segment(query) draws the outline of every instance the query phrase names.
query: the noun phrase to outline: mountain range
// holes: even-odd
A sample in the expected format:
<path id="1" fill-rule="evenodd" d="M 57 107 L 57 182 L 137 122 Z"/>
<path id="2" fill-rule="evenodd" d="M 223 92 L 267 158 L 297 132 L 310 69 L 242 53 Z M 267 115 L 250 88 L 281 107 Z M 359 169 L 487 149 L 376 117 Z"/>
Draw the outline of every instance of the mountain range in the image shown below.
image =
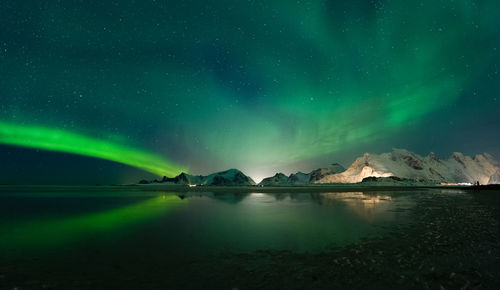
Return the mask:
<path id="1" fill-rule="evenodd" d="M 344 172 L 346 169 L 341 165 L 337 163 L 334 163 L 325 167 L 314 170 L 309 173 L 298 172 L 289 176 L 282 173 L 278 173 L 271 177 L 265 178 L 258 185 L 265 186 L 283 186 L 304 185 L 308 185 L 318 183 L 322 180 L 328 176 L 338 174 Z"/>
<path id="2" fill-rule="evenodd" d="M 198 175 L 191 175 L 186 173 L 182 173 L 177 176 L 173 178 L 168 178 L 165 175 L 161 181 L 156 180 L 152 181 L 141 180 L 139 183 L 141 184 L 156 183 L 160 183 L 182 185 L 202 185 L 225 186 L 249 186 L 257 184 L 252 180 L 253 179 L 243 174 L 240 170 L 234 169 L 227 170 L 211 174 L 206 176 Z"/>
<path id="3" fill-rule="evenodd" d="M 373 154 L 366 153 L 354 161 L 347 169 L 336 163 L 312 171 L 308 173 L 298 172 L 288 176 L 282 173 L 277 173 L 273 176 L 265 178 L 257 185 L 262 186 L 299 186 L 325 184 L 342 183 L 393 184 L 474 184 L 478 182 L 482 184 L 500 184 L 500 164 L 490 155 L 486 153 L 470 157 L 458 152 L 453 153 L 448 159 L 441 159 L 433 153 L 424 157 L 404 149 L 393 149 L 391 153 Z M 183 173 L 173 178 L 164 177 L 159 183 L 190 185 L 250 186 L 255 185 L 254 181 L 236 168 L 204 176 L 196 176 Z M 139 183 L 151 183 L 146 180 Z"/>
<path id="4" fill-rule="evenodd" d="M 329 175 L 317 181 L 317 183 L 353 183 L 362 182 L 365 177 L 395 177 L 413 180 L 417 182 L 438 183 L 474 183 L 487 184 L 494 183 L 500 172 L 499 163 L 489 154 L 479 154 L 474 157 L 465 156 L 461 153 L 455 152 L 447 159 L 442 160 L 431 152 L 428 156 L 423 157 L 404 149 L 394 149 L 389 153 L 384 153 L 379 155 L 365 153 L 364 156 L 357 158 L 348 169 L 341 173 L 337 174 Z"/>

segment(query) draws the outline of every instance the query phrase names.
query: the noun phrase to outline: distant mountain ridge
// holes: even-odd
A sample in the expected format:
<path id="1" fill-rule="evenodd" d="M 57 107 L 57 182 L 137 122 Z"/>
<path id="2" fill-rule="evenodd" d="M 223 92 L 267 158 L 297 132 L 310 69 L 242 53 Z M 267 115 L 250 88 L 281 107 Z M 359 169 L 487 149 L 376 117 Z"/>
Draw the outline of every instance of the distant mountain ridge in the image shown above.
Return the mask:
<path id="1" fill-rule="evenodd" d="M 314 170 L 309 173 L 297 172 L 288 176 L 282 173 L 277 173 L 273 176 L 265 178 L 257 185 L 262 186 L 300 186 L 324 184 L 341 183 L 392 184 L 410 185 L 415 184 L 467 183 L 474 184 L 478 182 L 483 185 L 490 184 L 500 184 L 500 164 L 490 155 L 486 153 L 470 157 L 458 152 L 453 153 L 450 158 L 442 160 L 432 152 L 424 157 L 404 149 L 393 149 L 391 153 L 373 154 L 366 153 L 357 159 L 346 169 L 341 165 L 336 163 Z M 230 169 L 205 176 L 182 173 L 174 178 L 165 177 L 160 181 L 153 181 L 158 183 L 182 185 L 246 186 L 255 185 L 254 181 L 237 169 Z M 143 180 L 142 184 L 152 182 Z"/>
<path id="2" fill-rule="evenodd" d="M 334 163 L 325 167 L 314 170 L 309 173 L 298 172 L 289 176 L 282 173 L 278 173 L 272 177 L 264 178 L 258 185 L 265 186 L 283 186 L 304 185 L 308 185 L 313 184 L 320 180 L 329 175 L 340 173 L 345 171 L 345 168 L 341 165 L 337 163 Z"/>
<path id="3" fill-rule="evenodd" d="M 310 178 L 307 182 L 300 183 L 304 185 L 342 183 L 358 183 L 362 182 L 373 184 L 399 184 L 403 185 L 418 184 L 465 183 L 500 184 L 500 167 L 498 162 L 494 160 L 492 156 L 486 153 L 470 157 L 458 152 L 453 153 L 449 159 L 441 160 L 433 152 L 424 157 L 404 149 L 393 149 L 391 153 L 375 154 L 366 153 L 357 159 L 346 169 L 335 163 L 325 168 L 317 169 L 306 175 Z M 288 177 L 281 173 L 265 179 L 258 185 L 265 186 L 278 186 L 295 185 L 291 180 L 293 174 Z"/>
<path id="4" fill-rule="evenodd" d="M 474 157 L 465 156 L 461 153 L 457 152 L 453 153 L 449 159 L 441 160 L 433 153 L 423 157 L 404 149 L 393 149 L 391 153 L 375 154 L 371 154 L 365 153 L 364 156 L 357 158 L 348 169 L 341 173 L 326 176 L 316 181 L 316 183 L 357 183 L 368 177 L 387 177 L 394 176 L 399 178 L 410 179 L 417 182 L 436 183 L 471 183 L 490 184 L 495 175 L 500 169 L 499 164 L 490 154 L 479 154 Z"/>
<path id="5" fill-rule="evenodd" d="M 235 169 L 230 169 L 223 171 L 214 173 L 206 176 L 198 175 L 191 175 L 184 172 L 175 177 L 171 178 L 165 177 L 160 181 L 151 181 L 141 180 L 139 183 L 141 184 L 156 183 L 161 183 L 181 185 L 203 185 L 226 186 L 243 186 L 256 185 L 252 178 L 248 177 L 239 170 Z"/>

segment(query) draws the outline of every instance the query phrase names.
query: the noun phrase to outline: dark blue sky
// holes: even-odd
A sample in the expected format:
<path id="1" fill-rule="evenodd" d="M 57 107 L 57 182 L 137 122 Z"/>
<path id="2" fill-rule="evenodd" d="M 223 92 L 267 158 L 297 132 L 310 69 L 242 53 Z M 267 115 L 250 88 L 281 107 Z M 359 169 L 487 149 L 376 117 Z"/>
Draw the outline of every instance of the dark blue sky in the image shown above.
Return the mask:
<path id="1" fill-rule="evenodd" d="M 423 154 L 433 151 L 445 158 L 455 150 L 471 155 L 486 152 L 499 157 L 500 107 L 497 99 L 500 86 L 500 4 L 494 0 L 352 1 L 214 1 L 202 4 L 198 1 L 52 1 L 48 3 L 6 0 L 0 5 L 0 183 L 59 183 L 72 184 L 125 183 L 165 174 L 172 175 L 185 169 L 194 174 L 204 174 L 229 168 L 238 168 L 258 180 L 275 172 L 307 171 L 336 161 L 346 166 L 365 152 L 389 152 L 393 147 L 404 148 Z"/>

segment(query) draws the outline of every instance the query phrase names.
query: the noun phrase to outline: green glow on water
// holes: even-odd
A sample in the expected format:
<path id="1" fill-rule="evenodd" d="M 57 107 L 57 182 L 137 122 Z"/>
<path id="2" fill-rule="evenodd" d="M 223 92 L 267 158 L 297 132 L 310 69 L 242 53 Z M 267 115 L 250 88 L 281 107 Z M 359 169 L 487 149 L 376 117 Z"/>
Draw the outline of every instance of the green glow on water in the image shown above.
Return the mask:
<path id="1" fill-rule="evenodd" d="M 132 166 L 161 176 L 165 175 L 169 176 L 173 176 L 187 170 L 166 160 L 161 156 L 152 154 L 142 150 L 103 140 L 97 139 L 79 134 L 58 129 L 35 126 L 29 126 L 0 122 L 0 144 L 19 146 L 54 151 L 63 152 L 92 157 L 108 160 Z"/>
<path id="2" fill-rule="evenodd" d="M 59 219 L 52 218 L 26 222 L 18 222 L 4 226 L 0 232 L 0 249 L 7 253 L 11 250 L 39 249 L 45 247 L 53 247 L 76 242 L 82 239 L 101 235 L 103 234 L 123 232 L 122 230 L 127 229 L 160 215 L 186 202 L 173 195 L 166 195 L 157 197 L 132 205 L 103 212 L 82 215 Z"/>

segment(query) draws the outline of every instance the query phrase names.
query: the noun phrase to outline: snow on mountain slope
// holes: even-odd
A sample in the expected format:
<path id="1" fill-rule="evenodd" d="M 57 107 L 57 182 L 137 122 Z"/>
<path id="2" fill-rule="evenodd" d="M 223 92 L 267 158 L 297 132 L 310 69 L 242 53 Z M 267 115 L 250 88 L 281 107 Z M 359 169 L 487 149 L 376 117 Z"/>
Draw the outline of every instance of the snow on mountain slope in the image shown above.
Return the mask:
<path id="1" fill-rule="evenodd" d="M 473 183 L 478 181 L 482 184 L 487 184 L 492 176 L 500 169 L 497 162 L 488 154 L 477 155 L 473 158 L 465 156 L 461 153 L 455 152 L 448 160 L 440 160 L 436 155 L 432 153 L 425 157 L 420 156 L 407 150 L 401 149 L 395 149 L 391 152 L 378 155 L 365 153 L 365 155 L 355 160 L 353 164 L 345 171 L 341 173 L 328 175 L 316 181 L 316 183 L 356 183 L 360 182 L 367 177 L 385 177 L 396 176 L 402 178 L 410 179 L 420 182 L 432 182 L 439 183 L 443 182 L 466 183 Z"/>
<path id="2" fill-rule="evenodd" d="M 310 174 L 302 173 L 304 172 L 298 172 L 294 174 L 291 174 L 288 178 L 288 183 L 292 185 L 304 185 L 309 184 Z"/>
<path id="3" fill-rule="evenodd" d="M 244 174 L 240 171 L 236 169 L 230 169 L 228 170 L 219 172 L 211 174 L 207 176 L 203 176 L 199 175 L 198 176 L 182 173 L 177 176 L 173 178 L 164 178 L 161 182 L 168 182 L 176 184 L 189 185 L 209 185 L 232 186 L 255 185 L 255 182 L 249 177 Z"/>
<path id="4" fill-rule="evenodd" d="M 334 163 L 325 167 L 314 170 L 312 172 L 308 173 L 299 172 L 291 174 L 288 177 L 282 173 L 278 173 L 274 176 L 263 179 L 259 185 L 264 186 L 284 186 L 288 185 L 292 186 L 297 185 L 306 185 L 311 184 L 320 179 L 328 175 L 338 173 L 345 171 L 344 167 L 337 163 Z"/>
<path id="5" fill-rule="evenodd" d="M 276 173 L 274 176 L 265 178 L 259 183 L 259 185 L 264 186 L 280 186 L 287 185 L 288 183 L 288 178 L 285 174 L 281 173 Z"/>
<path id="6" fill-rule="evenodd" d="M 361 183 L 366 177 L 365 184 L 422 184 L 461 183 L 500 184 L 500 164 L 490 155 L 485 153 L 470 157 L 457 152 L 453 153 L 449 159 L 442 160 L 432 153 L 424 157 L 404 149 L 393 149 L 391 153 L 375 154 L 366 153 L 361 157 L 357 158 L 347 169 L 336 163 L 323 168 L 316 169 L 309 173 L 298 172 L 289 176 L 282 173 L 263 179 L 259 186 L 289 186 L 331 183 Z M 155 183 L 193 185 L 247 186 L 256 184 L 252 179 L 236 169 L 230 169 L 205 176 L 182 173 L 174 178 L 165 177 L 160 181 L 154 180 Z M 146 184 L 151 182 L 142 179 L 141 184 Z"/>
<path id="7" fill-rule="evenodd" d="M 497 170 L 490 178 L 488 182 L 488 184 L 500 184 L 500 170 Z"/>
<path id="8" fill-rule="evenodd" d="M 255 182 L 249 177 L 244 174 L 240 171 L 236 169 L 230 169 L 225 171 L 215 173 L 207 176 L 205 181 L 200 184 L 209 185 L 223 185 L 227 186 L 227 185 L 231 186 L 240 185 L 255 185 Z"/>
<path id="9" fill-rule="evenodd" d="M 264 186 L 286 186 L 301 185 L 305 185 L 309 184 L 309 181 L 310 175 L 305 173 L 299 172 L 298 172 L 294 174 L 290 174 L 290 176 L 286 176 L 285 174 L 281 173 L 276 173 L 274 176 L 265 178 L 259 183 L 259 185 Z"/>
<path id="10" fill-rule="evenodd" d="M 346 169 L 341 165 L 337 163 L 333 163 L 326 167 L 321 168 L 314 170 L 309 174 L 310 176 L 309 182 L 314 183 L 314 182 L 323 178 L 328 175 L 340 173 L 345 171 Z"/>

